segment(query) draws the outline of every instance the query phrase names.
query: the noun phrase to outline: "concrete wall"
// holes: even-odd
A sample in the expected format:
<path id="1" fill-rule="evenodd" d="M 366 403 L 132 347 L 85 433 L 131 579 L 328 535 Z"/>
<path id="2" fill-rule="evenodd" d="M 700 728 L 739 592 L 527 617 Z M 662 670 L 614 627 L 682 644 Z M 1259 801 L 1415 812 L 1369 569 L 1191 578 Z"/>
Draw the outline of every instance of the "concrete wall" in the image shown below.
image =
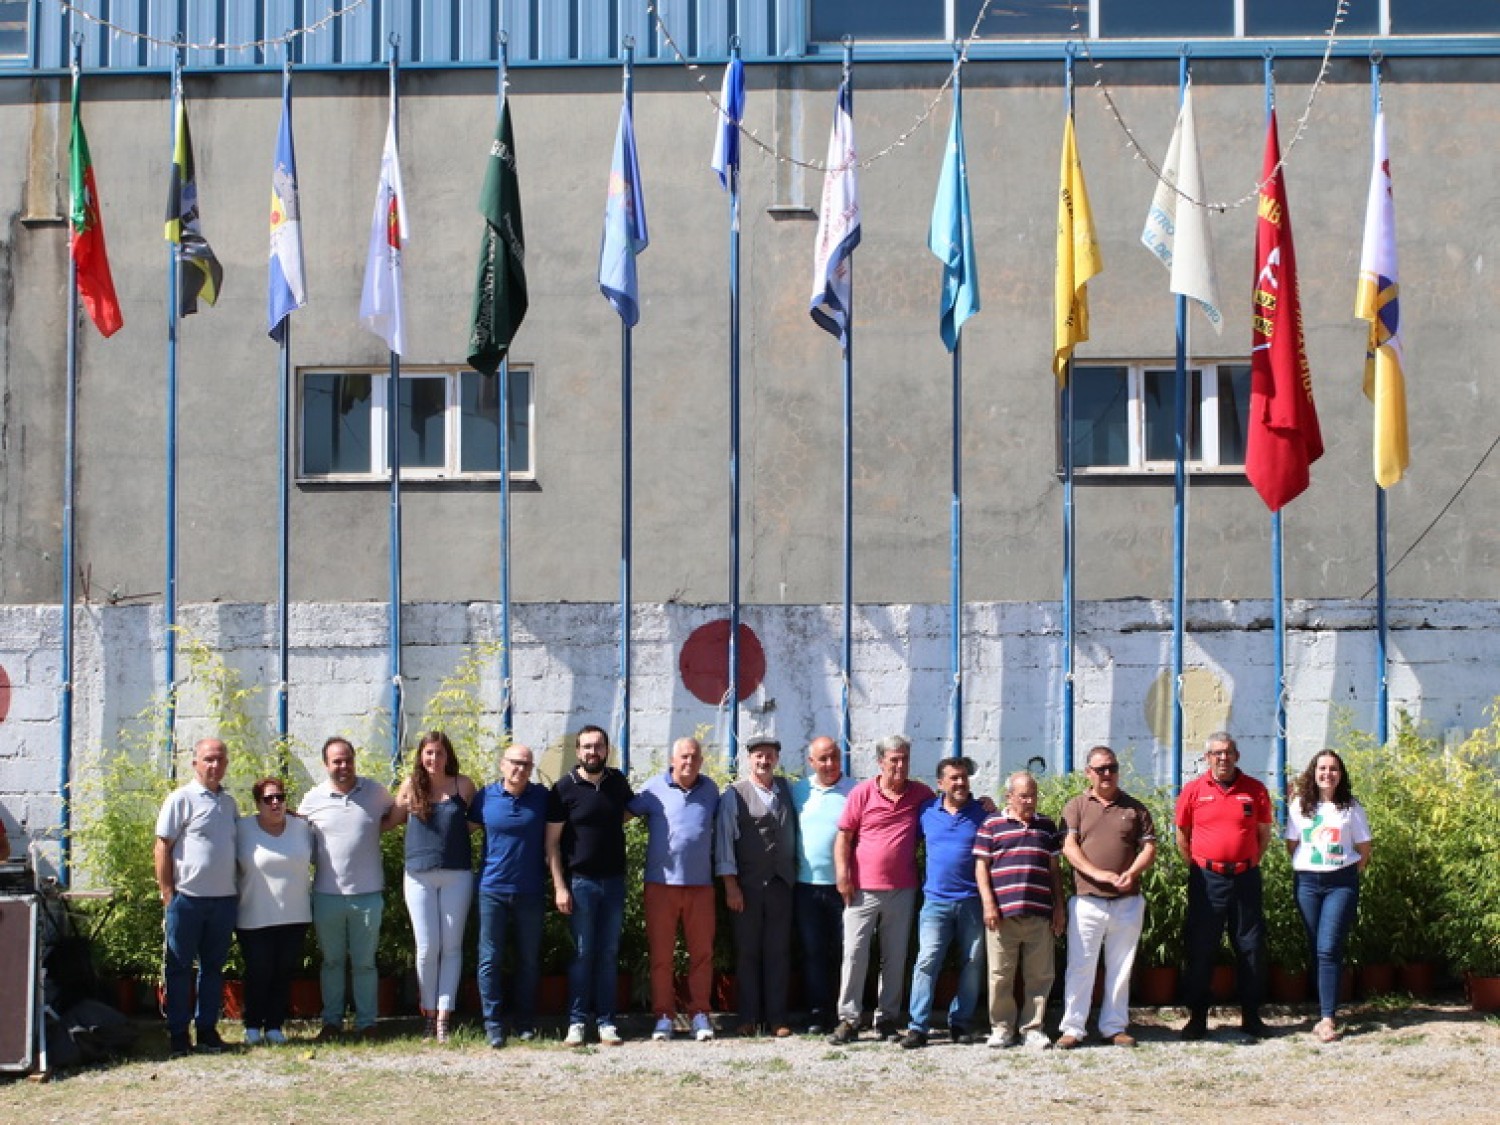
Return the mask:
<path id="1" fill-rule="evenodd" d="M 1061 652 L 1056 605 L 970 605 L 966 620 L 965 751 L 979 762 L 978 786 L 989 793 L 1015 768 L 1061 769 Z M 1170 778 L 1169 607 L 1153 601 L 1120 601 L 1079 607 L 1075 748 L 1110 743 L 1138 776 L 1162 782 Z M 874 739 L 898 730 L 914 738 L 916 774 L 929 777 L 948 747 L 948 616 L 944 606 L 862 606 L 856 621 L 852 710 L 855 773 L 872 774 Z M 519 606 L 513 633 L 515 736 L 539 749 L 547 779 L 563 768 L 566 735 L 588 721 L 611 727 L 616 690 L 617 605 Z M 330 733 L 347 733 L 370 754 L 366 768 L 379 769 L 389 748 L 386 616 L 377 605 L 298 604 L 291 616 L 291 733 L 314 771 L 317 748 Z M 1275 692 L 1268 604 L 1197 602 L 1190 605 L 1186 684 L 1186 769 L 1193 773 L 1202 737 L 1225 726 L 1240 736 L 1244 768 L 1272 781 Z M 59 616 L 57 607 L 0 607 L 0 669 L 11 685 L 0 709 L 0 812 L 11 831 L 42 832 L 57 823 Z M 1403 602 L 1392 616 L 1391 702 L 1433 730 L 1478 726 L 1498 687 L 1493 670 L 1500 657 L 1500 603 Z M 1376 694 L 1371 606 L 1364 602 L 1299 602 L 1289 609 L 1288 698 L 1289 761 L 1298 765 L 1350 725 L 1372 730 Z M 787 769 L 800 768 L 800 748 L 814 733 L 837 731 L 839 610 L 836 606 L 753 607 L 745 616 L 766 653 L 764 683 L 745 701 L 740 730 L 774 732 L 785 742 Z M 91 606 L 77 611 L 75 777 L 84 775 L 100 749 L 120 747 L 122 732 L 158 692 L 163 635 L 155 608 Z M 715 608 L 648 603 L 635 607 L 631 766 L 638 772 L 655 768 L 672 738 L 704 727 L 721 748 L 724 718 L 691 693 L 681 673 L 682 649 L 694 630 L 720 616 Z M 497 635 L 494 604 L 409 605 L 403 615 L 407 734 L 414 737 L 431 696 L 467 655 Z M 193 605 L 183 614 L 186 629 L 261 691 L 249 709 L 274 730 L 275 606 Z M 212 733 L 198 684 L 184 688 L 178 744 Z M 491 666 L 480 691 L 496 731 L 501 687 Z M 491 749 L 460 745 L 461 757 L 493 774 L 494 764 L 473 762 Z"/>
<path id="2" fill-rule="evenodd" d="M 1493 220 L 1500 59 L 1391 59 L 1384 75 L 1399 214 L 1414 470 L 1389 496 L 1393 595 L 1418 600 L 1492 598 L 1500 575 L 1500 466 L 1484 460 L 1500 410 L 1490 359 L 1500 347 L 1489 266 L 1500 258 L 1500 225 Z M 522 70 L 511 79 L 525 205 L 532 307 L 513 354 L 536 368 L 538 488 L 516 494 L 514 596 L 521 602 L 603 603 L 616 595 L 620 454 L 617 322 L 594 284 L 604 188 L 620 93 L 615 69 Z M 965 72 L 966 121 L 985 310 L 965 330 L 966 597 L 977 602 L 1052 602 L 1060 596 L 1054 385 L 1049 373 L 1061 65 L 976 62 Z M 636 596 L 655 603 L 723 601 L 727 574 L 725 202 L 707 166 L 713 114 L 685 71 L 669 66 L 637 73 L 636 117 L 653 242 L 641 260 L 644 317 L 635 337 Z M 188 77 L 204 229 L 227 269 L 223 300 L 181 326 L 181 600 L 265 603 L 275 595 L 276 350 L 264 337 L 265 193 L 279 107 L 277 74 Z M 949 361 L 934 331 L 939 267 L 923 247 L 948 114 L 940 104 L 929 125 L 862 173 L 865 240 L 857 255 L 855 450 L 856 601 L 910 605 L 944 600 L 948 578 Z M 165 77 L 89 76 L 85 111 L 127 327 L 112 341 L 81 332 L 78 570 L 91 602 L 155 603 L 162 587 L 165 265 L 160 218 L 169 151 Z M 807 318 L 813 218 L 773 220 L 768 207 L 816 202 L 822 176 L 746 148 L 743 582 L 748 602 L 793 607 L 839 598 L 839 355 Z M 1333 600 L 1364 597 L 1374 570 L 1368 406 L 1359 392 L 1365 326 L 1351 318 L 1370 140 L 1368 65 L 1337 61 L 1287 167 L 1312 368 L 1329 449 L 1310 492 L 1286 512 L 1287 595 Z M 66 231 L 60 222 L 67 84 L 10 79 L 0 90 L 0 603 L 58 601 Z M 299 73 L 296 114 L 311 305 L 294 320 L 297 365 L 383 364 L 379 342 L 356 325 L 369 214 L 387 108 L 384 73 Z M 402 75 L 403 162 L 413 235 L 406 261 L 411 363 L 462 362 L 478 224 L 475 203 L 494 110 L 491 73 L 414 71 Z M 1173 312 L 1164 273 L 1137 241 L 1154 182 L 1093 90 L 1079 88 L 1078 134 L 1107 267 L 1092 288 L 1093 340 L 1078 354 L 1094 360 L 1171 357 Z M 293 598 L 307 603 L 376 601 L 386 594 L 386 495 L 377 487 L 301 486 L 292 498 Z M 1123 480 L 1079 487 L 1079 596 L 1160 599 L 1171 592 L 1171 484 Z M 406 496 L 406 594 L 414 602 L 491 600 L 497 585 L 494 490 L 421 487 Z M 1252 490 L 1238 478 L 1193 485 L 1188 593 L 1202 600 L 1269 596 L 1269 520 Z M 1252 193 L 1264 142 L 1259 54 L 1252 61 L 1198 60 L 1196 101 L 1209 193 L 1233 201 Z M 752 66 L 747 126 L 785 155 L 822 159 L 836 65 Z M 867 157 L 891 144 L 932 101 L 945 69 L 934 64 L 858 66 L 857 132 Z M 1246 356 L 1254 205 L 1212 216 L 1227 327 L 1222 339 L 1193 328 L 1202 356 Z M 1140 142 L 1159 159 L 1176 113 L 1176 61 L 1109 61 L 1103 74 Z M 1289 144 L 1315 65 L 1287 59 L 1278 66 L 1284 142 Z"/>

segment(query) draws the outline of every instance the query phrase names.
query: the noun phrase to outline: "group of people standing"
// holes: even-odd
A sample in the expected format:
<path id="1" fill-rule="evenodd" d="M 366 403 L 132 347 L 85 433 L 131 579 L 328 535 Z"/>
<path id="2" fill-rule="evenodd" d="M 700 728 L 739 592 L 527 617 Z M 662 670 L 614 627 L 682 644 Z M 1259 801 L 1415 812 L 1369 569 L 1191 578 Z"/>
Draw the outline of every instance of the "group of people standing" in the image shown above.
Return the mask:
<path id="1" fill-rule="evenodd" d="M 373 1035 L 377 1011 L 376 951 L 383 907 L 380 833 L 406 824 L 404 891 L 415 938 L 417 976 L 426 1035 L 446 1041 L 456 1007 L 468 913 L 478 898 L 478 981 L 487 1043 L 534 1038 L 547 884 L 573 935 L 566 1045 L 620 1045 L 615 989 L 627 890 L 625 823 L 640 816 L 647 828 L 643 897 L 656 1040 L 715 1037 L 710 1011 L 717 877 L 735 928 L 740 1035 L 790 1036 L 789 980 L 796 935 L 811 1031 L 842 1045 L 860 1037 L 871 954 L 880 952 L 874 1033 L 909 1049 L 924 1047 L 933 1033 L 937 975 L 954 949 L 960 972 L 945 1024 L 952 1041 L 1074 1049 L 1085 1041 L 1097 966 L 1105 966 L 1098 1033 L 1116 1046 L 1129 1047 L 1129 979 L 1146 911 L 1140 880 L 1157 856 L 1157 833 L 1148 807 L 1119 788 L 1119 762 L 1108 746 L 1093 747 L 1085 761 L 1089 787 L 1066 804 L 1059 824 L 1037 812 L 1037 779 L 1023 770 L 1006 779 L 1003 808 L 971 793 L 972 761 L 956 757 L 938 763 L 937 792 L 910 777 L 911 744 L 901 735 L 879 741 L 877 775 L 859 783 L 843 776 L 837 743 L 815 737 L 800 780 L 782 777 L 778 740 L 752 737 L 744 745 L 745 774 L 722 789 L 705 773 L 697 739 L 677 739 L 665 768 L 636 790 L 609 762 L 608 734 L 588 725 L 576 735 L 576 764 L 550 789 L 534 780 L 535 754 L 519 743 L 502 752 L 499 780 L 481 789 L 462 773 L 452 743 L 440 730 L 424 734 L 396 795 L 356 772 L 352 745 L 333 737 L 321 749 L 326 776 L 289 816 L 285 781 L 265 776 L 251 787 L 256 812 L 243 818 L 222 784 L 228 753 L 216 738 L 194 745 L 194 779 L 168 796 L 156 824 L 155 869 L 166 913 L 165 988 L 171 1052 L 210 1051 L 224 1049 L 217 1030 L 223 966 L 237 928 L 246 968 L 245 1042 L 283 1043 L 289 985 L 311 923 L 322 953 L 322 1040 L 344 1035 L 346 979 L 352 984 L 355 1035 Z M 1271 840 L 1272 806 L 1264 785 L 1239 770 L 1236 743 L 1222 731 L 1207 740 L 1207 771 L 1184 787 L 1175 807 L 1176 845 L 1189 866 L 1185 1040 L 1206 1036 L 1210 970 L 1226 925 L 1237 954 L 1242 1031 L 1260 1038 L 1264 934 L 1260 862 Z M 1285 836 L 1296 874 L 1296 896 L 1316 957 L 1321 1013 L 1315 1036 L 1334 1040 L 1338 973 L 1371 838 L 1338 754 L 1321 751 L 1293 787 Z M 1057 937 L 1067 932 L 1064 1014 L 1055 1044 L 1043 1027 Z M 677 1010 L 676 953 L 679 929 L 687 955 L 687 1008 Z M 508 942 L 514 950 L 511 997 L 502 996 L 502 957 Z M 905 1026 L 908 945 L 915 921 L 918 942 Z M 1073 872 L 1074 896 L 1064 894 L 1063 857 Z M 476 878 L 471 833 L 483 833 Z M 987 1021 L 978 1008 L 987 985 Z"/>

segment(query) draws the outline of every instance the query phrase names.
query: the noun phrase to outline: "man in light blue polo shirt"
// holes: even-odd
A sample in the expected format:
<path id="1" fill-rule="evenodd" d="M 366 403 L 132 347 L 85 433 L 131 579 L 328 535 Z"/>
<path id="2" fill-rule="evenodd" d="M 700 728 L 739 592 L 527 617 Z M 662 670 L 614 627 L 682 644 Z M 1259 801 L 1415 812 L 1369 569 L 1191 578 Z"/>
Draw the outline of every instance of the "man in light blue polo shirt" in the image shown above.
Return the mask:
<path id="1" fill-rule="evenodd" d="M 298 810 L 313 828 L 315 845 L 315 874 L 312 899 L 313 921 L 323 958 L 320 979 L 323 1002 L 322 1027 L 317 1038 L 325 1042 L 341 1036 L 345 1012 L 346 966 L 352 983 L 356 1033 L 368 1039 L 375 1035 L 378 1012 L 378 976 L 375 958 L 382 916 L 384 883 L 379 836 L 394 825 L 395 804 L 388 790 L 378 782 L 357 776 L 353 744 L 338 736 L 327 739 L 321 752 L 329 780 L 308 791 Z"/>
<path id="2" fill-rule="evenodd" d="M 227 749 L 221 740 L 206 737 L 195 743 L 192 762 L 195 779 L 167 796 L 155 824 L 154 871 L 165 913 L 165 942 L 163 978 L 171 1056 L 180 1057 L 194 1050 L 187 1033 L 190 1021 L 196 1025 L 198 1052 L 219 1053 L 226 1047 L 216 1028 L 222 999 L 222 971 L 230 949 L 237 912 L 236 877 L 236 802 L 221 786 L 227 766 Z"/>
<path id="3" fill-rule="evenodd" d="M 712 847 L 719 793 L 715 782 L 701 774 L 703 757 L 700 743 L 688 736 L 674 742 L 669 770 L 652 778 L 632 800 L 629 811 L 645 819 L 648 829 L 643 908 L 650 956 L 652 1003 L 657 1017 L 652 1040 L 666 1040 L 672 1038 L 676 1008 L 674 989 L 674 960 L 677 931 L 680 921 L 689 959 L 688 982 L 693 1034 L 699 1042 L 713 1039 L 714 1031 L 709 1017 L 715 925 L 715 899 L 712 881 Z"/>
<path id="4" fill-rule="evenodd" d="M 983 980 L 984 954 L 984 919 L 973 859 L 973 842 L 988 813 L 971 795 L 970 781 L 975 765 L 966 757 L 944 759 L 937 768 L 937 782 L 940 794 L 926 803 L 919 816 L 919 829 L 926 846 L 924 897 L 918 920 L 919 947 L 912 981 L 909 1026 L 899 1045 L 907 1050 L 927 1045 L 936 981 L 950 946 L 956 944 L 959 970 L 958 989 L 948 1009 L 948 1032 L 953 1043 L 973 1043 L 972 1026 Z"/>
<path id="5" fill-rule="evenodd" d="M 822 1035 L 830 1029 L 836 1011 L 843 940 L 843 899 L 837 887 L 834 852 L 839 820 L 854 781 L 842 775 L 840 751 L 835 739 L 818 735 L 807 748 L 808 774 L 792 785 L 792 798 L 798 817 L 798 880 L 794 890 L 794 911 L 803 955 L 802 970 L 809 1015 L 807 1033 Z"/>

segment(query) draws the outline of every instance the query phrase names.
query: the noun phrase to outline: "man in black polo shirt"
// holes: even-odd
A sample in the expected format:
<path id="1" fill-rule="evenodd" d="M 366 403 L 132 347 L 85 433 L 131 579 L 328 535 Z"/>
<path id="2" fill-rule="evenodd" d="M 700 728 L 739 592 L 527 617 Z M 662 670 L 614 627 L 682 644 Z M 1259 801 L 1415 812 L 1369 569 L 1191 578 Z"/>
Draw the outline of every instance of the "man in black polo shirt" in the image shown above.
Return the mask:
<path id="1" fill-rule="evenodd" d="M 576 953 L 569 969 L 570 1013 L 565 1045 L 582 1046 L 586 1041 L 588 1019 L 596 1019 L 600 1044 L 617 1047 L 622 1041 L 615 1022 L 617 964 L 624 909 L 626 853 L 623 828 L 634 793 L 620 770 L 607 766 L 609 747 L 607 732 L 595 725 L 583 726 L 576 739 L 577 767 L 561 778 L 550 792 L 546 846 L 559 911 L 569 916 Z"/>

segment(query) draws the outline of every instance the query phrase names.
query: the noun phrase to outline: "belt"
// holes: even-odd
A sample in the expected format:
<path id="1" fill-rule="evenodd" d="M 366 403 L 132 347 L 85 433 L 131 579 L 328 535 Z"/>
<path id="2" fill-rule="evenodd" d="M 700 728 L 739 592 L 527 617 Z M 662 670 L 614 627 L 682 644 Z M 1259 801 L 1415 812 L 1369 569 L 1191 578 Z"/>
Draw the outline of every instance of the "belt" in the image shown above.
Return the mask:
<path id="1" fill-rule="evenodd" d="M 1248 871 L 1252 865 L 1249 861 L 1239 862 L 1199 861 L 1199 866 L 1208 871 L 1225 876 L 1233 876 Z"/>

